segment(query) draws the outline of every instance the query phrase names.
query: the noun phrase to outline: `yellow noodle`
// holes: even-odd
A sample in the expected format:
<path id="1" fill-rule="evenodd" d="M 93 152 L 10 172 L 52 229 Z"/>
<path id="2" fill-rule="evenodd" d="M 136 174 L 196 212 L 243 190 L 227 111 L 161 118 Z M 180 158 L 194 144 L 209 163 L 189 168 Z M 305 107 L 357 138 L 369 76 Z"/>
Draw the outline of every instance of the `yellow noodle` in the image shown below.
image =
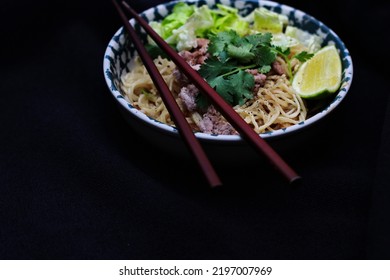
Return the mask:
<path id="1" fill-rule="evenodd" d="M 133 61 L 132 70 L 121 77 L 122 85 L 122 89 L 125 94 L 125 99 L 135 107 L 139 109 L 147 115 L 161 122 L 173 125 L 173 123 L 166 108 L 153 83 L 153 82 L 139 57 L 135 57 L 137 58 Z M 173 71 L 175 68 L 175 64 L 169 60 L 159 57 L 153 61 L 167 84 L 171 92 L 176 92 L 176 88 L 177 86 L 173 75 Z"/>
<path id="2" fill-rule="evenodd" d="M 267 77 L 264 87 L 260 87 L 254 99 L 248 101 L 242 106 L 236 106 L 235 109 L 245 120 L 248 124 L 252 126 L 257 133 L 272 131 L 290 126 L 298 123 L 306 119 L 307 114 L 307 110 L 302 100 L 292 89 L 289 81 L 285 75 L 280 76 L 276 75 Z"/>
<path id="3" fill-rule="evenodd" d="M 273 75 L 267 77 L 264 86 L 259 88 L 253 99 L 249 100 L 243 105 L 234 107 L 237 113 L 258 133 L 262 133 L 288 127 L 303 121 L 307 116 L 307 109 L 302 99 L 293 91 L 288 78 L 284 75 Z M 122 78 L 122 89 L 128 102 L 142 111 L 147 115 L 159 121 L 170 125 L 174 125 L 165 106 L 145 68 L 139 58 L 135 59 L 132 71 L 126 74 Z M 180 89 L 177 82 L 174 77 L 173 72 L 175 68 L 174 63 L 166 59 L 159 57 L 154 62 L 174 95 L 180 107 L 184 108 L 178 96 Z M 202 118 L 200 114 L 196 112 L 188 115 L 187 119 L 192 126 L 196 129 Z M 299 61 L 293 60 L 292 65 L 293 69 L 299 66 Z M 285 63 L 281 59 L 280 63 Z"/>

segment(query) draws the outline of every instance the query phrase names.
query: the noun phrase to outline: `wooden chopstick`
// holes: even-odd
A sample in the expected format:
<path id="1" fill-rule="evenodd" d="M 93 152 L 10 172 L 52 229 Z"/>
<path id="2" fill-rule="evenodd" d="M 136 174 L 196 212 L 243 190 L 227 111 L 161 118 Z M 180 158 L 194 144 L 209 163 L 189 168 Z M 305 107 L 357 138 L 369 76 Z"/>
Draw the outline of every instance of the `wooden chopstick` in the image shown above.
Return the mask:
<path id="1" fill-rule="evenodd" d="M 268 143 L 257 134 L 242 118 L 200 75 L 153 30 L 145 20 L 141 17 L 123 0 L 122 4 L 130 14 L 143 28 L 148 34 L 159 46 L 176 65 L 192 82 L 203 94 L 206 94 L 214 105 L 223 115 L 240 134 L 243 138 L 253 145 L 255 149 L 267 158 L 283 176 L 287 179 L 289 183 L 295 182 L 301 178 L 272 148 Z"/>
<path id="2" fill-rule="evenodd" d="M 181 110 L 174 98 L 163 78 L 159 72 L 152 59 L 149 55 L 143 44 L 138 37 L 134 29 L 119 5 L 115 0 L 112 1 L 118 12 L 136 49 L 162 98 L 179 132 L 187 146 L 197 161 L 207 180 L 211 187 L 216 187 L 222 185 L 222 183 L 205 152 L 194 134 L 192 129 L 188 123 Z"/>

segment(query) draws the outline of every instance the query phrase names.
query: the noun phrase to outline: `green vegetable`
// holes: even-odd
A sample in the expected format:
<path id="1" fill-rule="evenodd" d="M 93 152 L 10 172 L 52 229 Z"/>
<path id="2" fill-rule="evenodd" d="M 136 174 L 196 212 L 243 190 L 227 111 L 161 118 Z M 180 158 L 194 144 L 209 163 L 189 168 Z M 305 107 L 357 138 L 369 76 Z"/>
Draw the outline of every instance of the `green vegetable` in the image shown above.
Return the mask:
<path id="1" fill-rule="evenodd" d="M 276 52 L 271 45 L 271 40 L 272 36 L 270 33 L 249 35 L 241 38 L 234 30 L 219 33 L 210 39 L 209 50 L 211 57 L 207 59 L 205 63 L 201 65 L 199 72 L 214 89 L 231 105 L 244 104 L 246 100 L 253 98 L 253 90 L 255 83 L 253 75 L 244 71 L 247 69 L 259 69 L 260 72 L 265 73 L 271 69 L 271 65 L 276 58 Z M 203 96 L 199 95 L 198 102 L 198 107 L 207 104 Z"/>
<path id="2" fill-rule="evenodd" d="M 199 6 L 178 2 L 174 7 L 172 13 L 165 18 L 161 23 L 151 21 L 150 25 L 173 47 L 178 51 L 191 49 L 197 46 L 197 38 L 207 38 L 211 40 L 208 49 L 210 56 L 200 68 L 199 72 L 214 89 L 228 102 L 233 106 L 243 104 L 249 99 L 253 98 L 254 76 L 244 70 L 251 69 L 257 69 L 260 73 L 267 74 L 272 68 L 272 64 L 278 55 L 285 60 L 290 81 L 293 79 L 292 73 L 291 60 L 295 58 L 302 62 L 309 60 L 322 43 L 319 36 L 313 35 L 294 27 L 287 26 L 288 22 L 287 16 L 279 14 L 262 7 L 256 9 L 246 17 L 240 16 L 237 9 L 218 3 L 216 9 L 210 9 L 207 5 Z M 309 49 L 291 57 L 291 49 L 302 43 Z M 207 99 L 199 94 L 197 102 L 201 109 L 208 105 Z M 155 55 L 161 55 L 153 45 L 155 43 L 150 41 L 149 51 Z M 282 32 L 286 26 L 285 34 Z"/>
<path id="3" fill-rule="evenodd" d="M 254 79 L 252 75 L 244 71 L 246 67 L 239 67 L 235 61 L 229 61 L 222 63 L 215 57 L 207 59 L 207 64 L 203 64 L 199 72 L 215 90 L 224 98 L 224 100 L 233 105 L 238 104 L 243 104 L 245 100 L 254 97 L 252 92 L 254 85 Z M 198 106 L 208 105 L 203 96 L 198 94 Z"/>
<path id="4" fill-rule="evenodd" d="M 196 47 L 196 39 L 200 37 L 206 38 L 207 29 L 208 30 L 213 27 L 214 22 L 208 6 L 204 5 L 199 8 L 196 8 L 194 12 L 187 20 L 183 25 L 176 29 L 172 31 L 172 35 L 167 38 L 164 38 L 168 44 L 175 45 L 178 51 L 184 50 L 188 50 L 192 48 Z"/>
<path id="5" fill-rule="evenodd" d="M 150 21 L 150 26 L 165 40 L 179 51 L 184 50 L 189 50 L 196 46 L 196 38 L 208 38 L 221 32 L 231 30 L 235 31 L 238 35 L 243 36 L 250 34 L 254 31 L 274 34 L 273 40 L 272 44 L 283 48 L 290 48 L 301 43 L 308 48 L 310 53 L 314 53 L 320 48 L 322 41 L 320 37 L 309 33 L 295 27 L 287 26 L 288 22 L 287 16 L 279 14 L 262 7 L 256 9 L 247 16 L 243 17 L 238 13 L 238 9 L 221 4 L 217 4 L 215 9 L 210 9 L 206 4 L 199 7 L 181 2 L 178 2 L 173 8 L 172 12 L 160 22 Z M 148 38 L 148 43 L 153 45 L 155 42 Z M 282 32 L 285 26 L 285 33 Z M 235 52 L 232 47 L 231 51 Z"/>
<path id="6" fill-rule="evenodd" d="M 174 6 L 172 13 L 167 16 L 162 22 L 151 21 L 150 26 L 164 39 L 170 44 L 176 46 L 177 51 L 188 50 L 196 46 L 196 38 L 207 38 L 222 31 L 233 30 L 242 36 L 248 34 L 250 31 L 250 23 L 238 14 L 238 10 L 218 3 L 216 9 L 210 9 L 206 4 L 199 7 L 180 2 Z M 150 44 L 154 43 L 149 39 Z"/>
<path id="7" fill-rule="evenodd" d="M 314 54 L 306 52 L 307 51 L 304 51 L 294 56 L 296 58 L 301 62 L 304 62 L 310 59 L 314 56 Z"/>
<path id="8" fill-rule="evenodd" d="M 311 34 L 305 31 L 295 27 L 291 26 L 287 26 L 285 31 L 285 35 L 291 38 L 295 39 L 302 44 L 307 47 L 310 53 L 314 53 L 318 51 L 320 49 L 323 42 L 322 38 L 317 35 Z"/>
<path id="9" fill-rule="evenodd" d="M 285 26 L 288 22 L 288 18 L 285 16 L 271 11 L 263 7 L 259 8 L 254 11 L 254 24 L 253 26 L 256 31 L 263 32 L 279 33 L 283 32 L 284 25 Z"/>
<path id="10" fill-rule="evenodd" d="M 145 45 L 145 47 L 150 56 L 154 59 L 161 55 L 162 58 L 166 58 L 169 59 L 169 58 L 165 52 L 158 46 L 155 44 L 149 44 L 149 43 Z M 173 50 L 175 47 L 171 46 Z"/>
<path id="11" fill-rule="evenodd" d="M 237 105 L 242 105 L 249 99 L 253 98 L 253 90 L 255 83 L 253 75 L 245 71 L 248 69 L 256 69 L 261 73 L 267 74 L 272 69 L 272 64 L 278 55 L 282 57 L 286 62 L 288 66 L 288 74 L 291 80 L 292 76 L 290 53 L 290 48 L 283 48 L 272 45 L 272 33 L 258 33 L 241 37 L 234 30 L 221 32 L 210 38 L 208 50 L 210 56 L 200 68 L 199 73 L 225 100 L 233 106 Z M 292 57 L 298 59 L 303 62 L 311 58 L 313 55 L 306 52 L 302 52 Z M 197 105 L 202 108 L 208 105 L 207 101 L 204 96 L 198 95 Z"/>
<path id="12" fill-rule="evenodd" d="M 190 16 L 194 13 L 195 9 L 195 6 L 186 4 L 187 3 L 179 2 L 173 8 L 173 12 L 166 17 L 165 17 L 161 23 L 162 33 L 163 34 L 161 34 L 163 38 L 167 38 L 172 35 L 173 31 L 173 30 L 177 29 L 186 23 Z"/>
<path id="13" fill-rule="evenodd" d="M 290 82 L 292 81 L 293 77 L 292 73 L 291 60 L 293 58 L 297 58 L 300 62 L 304 62 L 308 60 L 313 57 L 313 54 L 304 51 L 295 55 L 290 59 L 289 57 L 290 53 L 290 48 L 286 48 L 284 49 L 278 46 L 277 46 L 273 48 L 277 51 L 278 55 L 282 57 L 286 62 L 288 67 L 287 72 L 288 70 L 288 77 L 290 78 Z"/>
<path id="14" fill-rule="evenodd" d="M 222 4 L 217 4 L 217 9 L 210 10 L 214 19 L 214 23 L 213 27 L 209 31 L 210 33 L 215 35 L 216 34 L 223 31 L 233 30 L 237 32 L 241 36 L 248 34 L 250 30 L 249 26 L 249 22 L 245 20 L 238 13 L 238 9 L 233 8 Z"/>

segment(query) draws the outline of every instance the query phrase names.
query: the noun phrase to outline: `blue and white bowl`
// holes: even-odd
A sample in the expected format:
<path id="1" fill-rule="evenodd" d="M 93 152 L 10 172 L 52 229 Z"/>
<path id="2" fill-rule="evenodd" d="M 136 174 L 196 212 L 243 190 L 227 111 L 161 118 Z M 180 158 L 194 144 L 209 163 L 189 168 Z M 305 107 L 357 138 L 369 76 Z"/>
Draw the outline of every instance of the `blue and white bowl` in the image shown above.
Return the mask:
<path id="1" fill-rule="evenodd" d="M 285 138 L 289 139 L 317 123 L 331 113 L 345 98 L 350 88 L 353 75 L 353 68 L 351 56 L 343 41 L 328 26 L 304 12 L 289 6 L 272 1 L 252 0 L 241 1 L 223 0 L 189 0 L 180 2 L 185 2 L 199 6 L 206 4 L 212 7 L 219 3 L 237 8 L 243 17 L 258 7 L 264 7 L 275 12 L 287 15 L 290 24 L 317 35 L 323 38 L 323 45 L 335 44 L 342 59 L 342 86 L 325 108 L 301 123 L 291 126 L 287 128 L 260 134 L 260 136 L 268 142 Z M 129 71 L 130 63 L 135 51 L 132 44 L 128 42 L 125 28 L 121 27 L 110 40 L 104 55 L 103 67 L 105 79 L 111 94 L 115 99 L 123 116 L 133 128 L 155 144 L 171 152 L 181 153 L 181 140 L 177 129 L 150 118 L 126 101 L 120 87 L 121 75 Z M 239 135 L 213 135 L 197 132 L 196 136 L 205 147 L 218 155 L 226 153 L 226 148 L 240 150 L 245 142 Z M 147 22 L 163 19 L 178 1 L 173 1 L 148 9 L 140 14 Z M 146 42 L 146 35 L 137 23 L 132 20 L 130 21 L 141 36 Z M 229 150 L 229 155 L 236 154 L 236 151 Z"/>

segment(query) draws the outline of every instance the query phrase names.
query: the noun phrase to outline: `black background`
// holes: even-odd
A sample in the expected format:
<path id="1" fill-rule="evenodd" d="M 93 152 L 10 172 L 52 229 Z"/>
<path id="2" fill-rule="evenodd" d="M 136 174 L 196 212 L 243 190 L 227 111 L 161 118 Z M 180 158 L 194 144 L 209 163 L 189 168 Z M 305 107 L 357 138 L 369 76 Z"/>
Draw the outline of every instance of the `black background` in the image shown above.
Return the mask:
<path id="1" fill-rule="evenodd" d="M 1 24 L 0 145 L 0 258 L 5 259 L 385 259 L 390 257 L 389 222 L 390 104 L 388 84 L 388 21 L 390 11 L 388 2 L 372 1 L 366 7 L 351 1 L 286 1 L 282 2 L 309 13 L 325 23 L 342 38 L 352 55 L 354 66 L 354 78 L 349 94 L 332 117 L 307 144 L 300 145 L 283 155 L 304 178 L 300 187 L 290 187 L 271 167 L 234 162 L 229 166 L 216 166 L 226 186 L 218 190 L 209 189 L 194 163 L 168 157 L 136 134 L 121 117 L 104 81 L 102 65 L 104 51 L 111 37 L 120 27 L 121 23 L 110 1 L 9 1 L 2 1 L 0 13 Z M 162 1 L 130 1 L 139 12 Z"/>

